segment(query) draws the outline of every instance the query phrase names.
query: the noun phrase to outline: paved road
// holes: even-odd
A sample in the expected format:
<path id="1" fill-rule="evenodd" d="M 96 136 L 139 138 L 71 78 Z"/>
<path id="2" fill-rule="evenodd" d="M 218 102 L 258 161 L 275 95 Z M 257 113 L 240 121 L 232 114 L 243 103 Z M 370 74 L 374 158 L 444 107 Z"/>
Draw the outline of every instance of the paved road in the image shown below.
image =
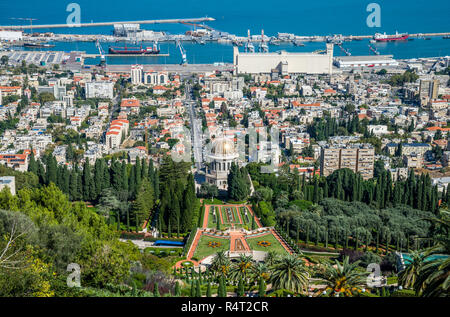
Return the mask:
<path id="1" fill-rule="evenodd" d="M 194 162 L 195 168 L 199 171 L 203 166 L 203 159 L 202 152 L 203 148 L 202 131 L 202 126 L 201 119 L 197 119 L 196 114 L 195 108 L 196 104 L 196 101 L 192 100 L 192 88 L 191 84 L 187 83 L 185 92 L 186 96 L 186 105 L 189 110 L 190 119 L 190 123 L 192 142 L 194 157 Z"/>

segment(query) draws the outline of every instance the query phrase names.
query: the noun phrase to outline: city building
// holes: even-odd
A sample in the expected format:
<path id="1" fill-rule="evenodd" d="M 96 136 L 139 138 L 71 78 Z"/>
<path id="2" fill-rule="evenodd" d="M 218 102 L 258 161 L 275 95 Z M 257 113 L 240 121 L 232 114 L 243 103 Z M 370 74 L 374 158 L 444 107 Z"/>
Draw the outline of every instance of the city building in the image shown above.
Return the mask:
<path id="1" fill-rule="evenodd" d="M 110 82 L 89 82 L 87 83 L 86 84 L 86 98 L 96 98 L 109 99 L 113 99 L 113 95 L 114 83 Z"/>
<path id="2" fill-rule="evenodd" d="M 133 65 L 131 68 L 131 83 L 135 85 L 138 85 L 143 83 L 143 66 L 141 65 Z"/>
<path id="3" fill-rule="evenodd" d="M 323 176 L 327 176 L 331 174 L 336 170 L 346 168 L 350 169 L 356 173 L 360 173 L 365 180 L 369 179 L 373 177 L 374 157 L 374 148 L 368 144 L 356 144 L 342 145 L 344 144 L 330 145 L 324 145 L 321 150 L 321 173 Z"/>

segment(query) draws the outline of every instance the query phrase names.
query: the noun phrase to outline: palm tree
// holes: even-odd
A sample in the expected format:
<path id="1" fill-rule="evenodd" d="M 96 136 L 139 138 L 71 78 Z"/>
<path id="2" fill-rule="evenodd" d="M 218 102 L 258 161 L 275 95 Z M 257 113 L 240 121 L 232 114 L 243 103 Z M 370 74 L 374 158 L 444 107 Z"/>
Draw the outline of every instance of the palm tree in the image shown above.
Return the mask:
<path id="1" fill-rule="evenodd" d="M 276 261 L 273 267 L 272 274 L 270 280 L 273 289 L 284 289 L 298 293 L 303 293 L 307 291 L 309 283 L 309 274 L 307 271 L 304 260 L 293 255 L 287 255 Z"/>
<path id="2" fill-rule="evenodd" d="M 230 272 L 230 277 L 234 280 L 242 280 L 246 281 L 249 274 L 251 273 L 253 264 L 253 260 L 252 256 L 248 256 L 244 254 L 241 254 L 236 264 L 232 265 Z"/>
<path id="3" fill-rule="evenodd" d="M 211 266 L 211 270 L 215 272 L 215 273 L 223 276 L 228 274 L 231 264 L 231 263 L 228 257 L 226 256 L 224 251 L 218 251 L 212 261 Z"/>
<path id="4" fill-rule="evenodd" d="M 278 254 L 274 251 L 272 250 L 268 252 L 265 257 L 265 264 L 270 267 L 271 266 L 275 264 L 278 258 Z"/>
<path id="5" fill-rule="evenodd" d="M 330 296 L 340 296 L 341 294 L 346 297 L 351 297 L 360 293 L 366 284 L 368 272 L 361 272 L 356 270 L 358 266 L 359 260 L 350 265 L 348 255 L 341 264 L 336 260 L 334 265 L 328 265 L 325 272 L 319 275 L 324 281 L 327 286 L 325 292 Z"/>
<path id="6" fill-rule="evenodd" d="M 450 253 L 450 213 L 447 211 L 441 211 L 441 215 L 440 218 L 428 218 L 440 231 L 434 236 L 435 245 L 425 250 L 424 255 L 426 257 L 440 255 L 433 260 L 426 262 L 421 268 L 414 287 L 416 294 L 420 294 L 425 297 L 448 297 L 450 294 L 450 257 L 448 256 Z"/>
<path id="7" fill-rule="evenodd" d="M 268 266 L 265 263 L 259 262 L 257 264 L 252 266 L 252 278 L 256 281 L 257 281 L 261 278 L 263 278 L 266 282 L 269 278 L 269 270 Z"/>
<path id="8" fill-rule="evenodd" d="M 399 284 L 406 288 L 412 288 L 415 284 L 419 271 L 422 267 L 424 263 L 425 256 L 422 253 L 415 251 L 410 254 L 412 259 L 410 264 L 402 271 L 399 274 Z"/>

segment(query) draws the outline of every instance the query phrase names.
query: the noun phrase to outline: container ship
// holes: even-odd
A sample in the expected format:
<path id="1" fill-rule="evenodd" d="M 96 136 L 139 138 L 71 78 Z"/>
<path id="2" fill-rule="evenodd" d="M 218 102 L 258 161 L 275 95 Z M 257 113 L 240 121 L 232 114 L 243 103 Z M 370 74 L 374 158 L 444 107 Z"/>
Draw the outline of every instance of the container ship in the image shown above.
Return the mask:
<path id="1" fill-rule="evenodd" d="M 379 42 L 383 42 L 402 41 L 406 41 L 409 37 L 409 35 L 407 34 L 401 34 L 397 33 L 394 35 L 387 35 L 386 33 L 382 34 L 381 33 L 377 33 L 374 37 L 375 41 Z"/>
<path id="2" fill-rule="evenodd" d="M 125 55 L 129 54 L 134 55 L 157 55 L 161 52 L 156 44 L 151 47 L 135 46 L 128 46 L 126 45 L 122 47 L 109 47 L 109 54 L 121 54 Z"/>

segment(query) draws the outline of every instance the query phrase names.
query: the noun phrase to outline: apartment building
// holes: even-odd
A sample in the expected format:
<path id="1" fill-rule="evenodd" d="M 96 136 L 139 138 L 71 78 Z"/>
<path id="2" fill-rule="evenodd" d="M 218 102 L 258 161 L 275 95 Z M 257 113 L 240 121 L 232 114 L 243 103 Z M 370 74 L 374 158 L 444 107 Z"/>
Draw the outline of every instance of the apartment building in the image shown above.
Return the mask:
<path id="1" fill-rule="evenodd" d="M 373 177 L 374 155 L 374 148 L 368 144 L 352 144 L 348 145 L 339 144 L 335 145 L 326 145 L 321 148 L 321 173 L 323 176 L 327 176 L 331 174 L 336 170 L 346 168 L 350 169 L 356 173 L 360 173 L 365 180 L 369 179 Z"/>

